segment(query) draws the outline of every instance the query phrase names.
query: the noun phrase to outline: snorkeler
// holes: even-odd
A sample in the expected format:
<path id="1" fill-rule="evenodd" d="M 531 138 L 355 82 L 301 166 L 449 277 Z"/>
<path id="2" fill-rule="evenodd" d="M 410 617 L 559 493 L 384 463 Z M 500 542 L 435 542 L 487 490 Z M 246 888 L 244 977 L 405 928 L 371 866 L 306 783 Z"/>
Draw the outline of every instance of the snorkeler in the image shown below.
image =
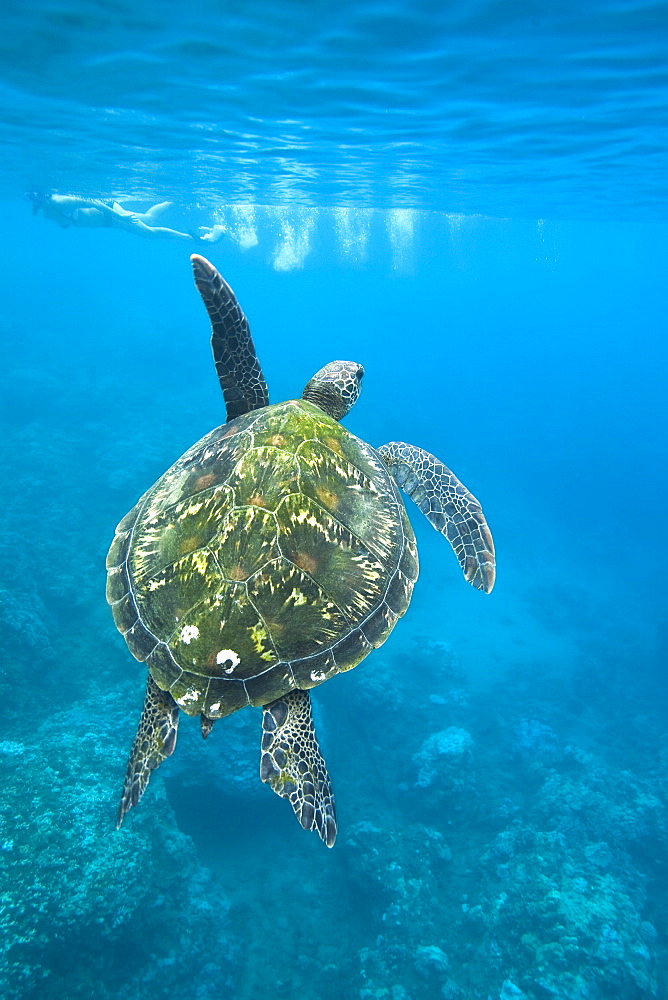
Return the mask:
<path id="1" fill-rule="evenodd" d="M 145 237 L 172 238 L 183 240 L 193 240 L 193 235 L 172 229 L 153 225 L 153 222 L 173 203 L 163 202 L 155 205 L 144 213 L 128 211 L 115 202 L 108 203 L 98 199 L 92 199 L 69 195 L 49 194 L 38 192 L 29 192 L 26 196 L 32 203 L 34 216 L 40 211 L 44 217 L 55 222 L 62 228 L 74 226 L 90 228 L 110 227 L 123 229 Z"/>

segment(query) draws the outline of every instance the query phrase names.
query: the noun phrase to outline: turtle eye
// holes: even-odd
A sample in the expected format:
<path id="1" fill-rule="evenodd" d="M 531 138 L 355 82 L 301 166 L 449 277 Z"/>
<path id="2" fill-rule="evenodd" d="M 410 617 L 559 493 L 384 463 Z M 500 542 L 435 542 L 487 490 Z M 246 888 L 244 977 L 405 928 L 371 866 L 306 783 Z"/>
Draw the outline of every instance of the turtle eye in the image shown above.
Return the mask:
<path id="1" fill-rule="evenodd" d="M 364 368 L 361 366 L 357 367 L 356 376 L 359 380 L 360 379 L 364 376 L 365 372 Z"/>

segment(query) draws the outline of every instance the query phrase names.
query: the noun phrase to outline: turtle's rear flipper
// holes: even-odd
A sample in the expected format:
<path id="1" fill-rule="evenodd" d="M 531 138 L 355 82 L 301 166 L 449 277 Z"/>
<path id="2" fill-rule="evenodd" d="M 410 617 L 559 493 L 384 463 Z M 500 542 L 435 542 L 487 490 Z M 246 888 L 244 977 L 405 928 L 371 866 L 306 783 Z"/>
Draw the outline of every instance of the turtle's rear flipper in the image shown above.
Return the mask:
<path id="1" fill-rule="evenodd" d="M 176 744 L 179 709 L 170 694 L 161 690 L 149 676 L 144 705 L 137 732 L 132 747 L 127 768 L 123 791 L 117 817 L 117 830 L 121 825 L 124 817 L 130 808 L 137 805 L 147 786 L 151 772 L 165 759 L 173 753 Z"/>
<path id="2" fill-rule="evenodd" d="M 295 813 L 303 828 L 316 830 L 328 847 L 334 846 L 337 829 L 333 794 L 327 769 L 319 747 L 313 723 L 309 692 L 302 690 L 295 690 L 263 707 L 263 728 L 260 776 L 279 796 L 289 799 Z"/>
<path id="3" fill-rule="evenodd" d="M 496 570 L 494 545 L 491 533 L 479 502 L 444 464 L 428 452 L 404 442 L 390 442 L 377 450 L 398 484 L 414 501 L 433 526 L 448 539 L 462 568 L 466 580 L 477 589 L 489 593 L 494 585 Z"/>

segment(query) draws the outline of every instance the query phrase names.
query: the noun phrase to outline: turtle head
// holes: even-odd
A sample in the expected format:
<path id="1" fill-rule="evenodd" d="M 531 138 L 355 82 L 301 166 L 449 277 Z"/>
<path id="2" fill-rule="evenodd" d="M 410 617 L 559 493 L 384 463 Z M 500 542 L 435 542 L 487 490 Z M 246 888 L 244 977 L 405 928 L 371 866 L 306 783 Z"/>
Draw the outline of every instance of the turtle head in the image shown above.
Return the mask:
<path id="1" fill-rule="evenodd" d="M 349 412 L 359 396 L 361 389 L 361 380 L 364 374 L 364 368 L 357 363 L 345 361 L 333 361 L 323 367 L 309 380 L 304 389 L 301 398 L 316 405 L 335 420 L 340 420 Z"/>

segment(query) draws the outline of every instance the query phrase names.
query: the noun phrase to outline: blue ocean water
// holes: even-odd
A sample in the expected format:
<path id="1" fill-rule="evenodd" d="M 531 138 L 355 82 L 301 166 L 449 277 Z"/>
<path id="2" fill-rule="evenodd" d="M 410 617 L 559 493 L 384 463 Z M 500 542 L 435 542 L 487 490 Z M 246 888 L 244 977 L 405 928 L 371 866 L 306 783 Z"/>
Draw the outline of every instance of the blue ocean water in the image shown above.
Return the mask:
<path id="1" fill-rule="evenodd" d="M 48 2 L 6 0 L 0 16 L 0 115 L 4 145 L 0 185 L 3 226 L 0 563 L 0 994 L 10 1000 L 253 999 L 263 995 L 310 1000 L 648 1000 L 668 992 L 667 622 L 664 576 L 666 487 L 668 12 L 665 5 L 640 2 L 326 2 Z M 497 546 L 498 581 L 490 597 L 468 588 L 447 544 L 408 501 L 422 567 L 410 608 L 383 647 L 352 671 L 314 690 L 316 725 L 334 784 L 340 833 L 332 852 L 295 822 L 289 806 L 258 781 L 261 712 L 249 708 L 218 723 L 204 744 L 195 721 L 183 716 L 176 751 L 153 775 L 145 797 L 116 833 L 115 814 L 146 677 L 116 631 L 105 599 L 105 555 L 117 523 L 164 470 L 226 414 L 210 356 L 208 320 L 192 282 L 189 253 L 204 253 L 232 285 L 250 321 L 273 401 L 296 397 L 314 370 L 333 358 L 352 358 L 366 368 L 363 393 L 344 425 L 373 445 L 404 439 L 437 454 L 481 500 Z M 171 200 L 158 223 L 192 238 L 142 238 L 137 226 L 58 225 L 25 199 L 26 191 L 115 201 L 134 213 Z"/>

